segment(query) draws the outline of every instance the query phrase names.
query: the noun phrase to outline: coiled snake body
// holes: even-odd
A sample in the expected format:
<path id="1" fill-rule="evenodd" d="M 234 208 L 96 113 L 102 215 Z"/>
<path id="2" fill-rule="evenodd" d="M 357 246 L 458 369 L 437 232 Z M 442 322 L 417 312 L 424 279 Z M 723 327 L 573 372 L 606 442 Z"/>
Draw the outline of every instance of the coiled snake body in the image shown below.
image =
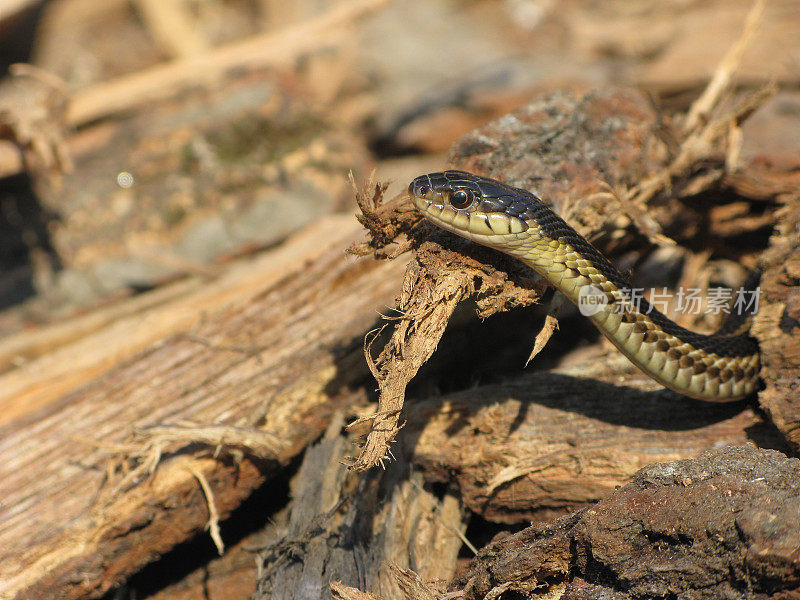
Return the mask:
<path id="1" fill-rule="evenodd" d="M 615 267 L 586 240 L 533 194 L 492 179 L 460 171 L 451 171 L 418 176 L 409 186 L 409 194 L 416 206 L 428 220 L 444 229 L 522 260 L 576 304 L 585 299 L 587 290 L 593 293 L 596 306 L 589 317 L 603 334 L 642 371 L 665 386 L 685 395 L 709 401 L 731 401 L 750 395 L 758 386 L 759 356 L 755 341 L 742 331 L 743 320 L 730 319 L 719 331 L 711 335 L 698 334 L 681 327 L 656 310 L 643 299 L 632 295 L 630 285 Z"/>

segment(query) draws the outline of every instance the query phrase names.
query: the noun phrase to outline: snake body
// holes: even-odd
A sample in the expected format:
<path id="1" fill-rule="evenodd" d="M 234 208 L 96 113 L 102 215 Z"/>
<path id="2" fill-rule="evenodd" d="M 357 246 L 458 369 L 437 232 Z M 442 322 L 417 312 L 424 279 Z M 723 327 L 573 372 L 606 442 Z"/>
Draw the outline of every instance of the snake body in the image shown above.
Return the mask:
<path id="1" fill-rule="evenodd" d="M 488 178 L 461 171 L 451 170 L 417 177 L 409 186 L 409 194 L 416 207 L 429 220 L 444 229 L 517 258 L 532 268 L 577 305 L 586 291 L 591 290 L 599 301 L 595 312 L 589 317 L 603 334 L 642 371 L 665 386 L 682 394 L 703 400 L 723 402 L 739 399 L 754 392 L 758 385 L 759 359 L 757 344 L 746 332 L 743 319 L 731 319 L 715 334 L 707 335 L 695 333 L 678 325 L 639 297 L 634 297 L 629 283 L 608 259 L 532 193 Z"/>

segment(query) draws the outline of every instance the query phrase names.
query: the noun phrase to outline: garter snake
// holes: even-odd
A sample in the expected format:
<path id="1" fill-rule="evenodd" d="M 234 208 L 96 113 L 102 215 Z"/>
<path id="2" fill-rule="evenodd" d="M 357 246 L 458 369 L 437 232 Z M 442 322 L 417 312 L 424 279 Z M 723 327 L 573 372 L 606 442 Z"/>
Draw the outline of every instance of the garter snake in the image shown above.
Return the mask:
<path id="1" fill-rule="evenodd" d="M 603 334 L 642 371 L 663 385 L 684 395 L 710 401 L 731 401 L 750 395 L 758 387 L 759 357 L 755 341 L 747 334 L 745 320 L 730 319 L 718 332 L 708 335 L 696 333 L 679 326 L 640 297 L 636 298 L 624 276 L 593 246 L 532 193 L 491 179 L 461 171 L 451 170 L 417 177 L 409 186 L 409 194 L 417 209 L 429 220 L 441 228 L 519 259 L 532 268 L 576 304 L 585 300 L 587 289 L 595 295 L 596 312 L 589 317 Z"/>

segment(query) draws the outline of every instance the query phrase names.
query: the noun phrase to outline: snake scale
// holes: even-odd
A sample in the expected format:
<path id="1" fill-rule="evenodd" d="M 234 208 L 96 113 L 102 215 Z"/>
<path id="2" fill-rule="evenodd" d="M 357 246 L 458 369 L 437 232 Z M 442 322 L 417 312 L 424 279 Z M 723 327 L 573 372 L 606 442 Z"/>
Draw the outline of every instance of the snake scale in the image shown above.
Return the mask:
<path id="1" fill-rule="evenodd" d="M 584 300 L 586 289 L 600 295 L 595 312 L 589 317 L 603 334 L 642 371 L 663 385 L 682 394 L 703 400 L 722 402 L 740 399 L 754 392 L 758 387 L 759 359 L 757 344 L 747 333 L 745 319 L 731 319 L 716 333 L 708 335 L 692 332 L 676 324 L 641 298 L 633 297 L 629 283 L 608 259 L 532 193 L 488 178 L 461 171 L 450 170 L 416 177 L 409 187 L 409 195 L 419 211 L 437 226 L 521 260 L 576 304 Z"/>

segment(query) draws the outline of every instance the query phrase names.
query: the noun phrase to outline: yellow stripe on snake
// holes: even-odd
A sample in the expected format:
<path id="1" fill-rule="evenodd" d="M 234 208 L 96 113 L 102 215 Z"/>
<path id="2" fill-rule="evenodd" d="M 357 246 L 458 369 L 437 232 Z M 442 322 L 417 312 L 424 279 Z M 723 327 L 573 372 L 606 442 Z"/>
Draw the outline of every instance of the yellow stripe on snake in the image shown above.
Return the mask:
<path id="1" fill-rule="evenodd" d="M 517 258 L 532 268 L 576 304 L 585 299 L 587 290 L 599 297 L 590 318 L 601 332 L 642 371 L 665 386 L 687 396 L 710 401 L 732 401 L 746 396 L 757 390 L 759 367 L 758 349 L 754 340 L 731 320 L 713 335 L 698 334 L 681 327 L 655 309 L 642 298 L 634 298 L 629 284 L 616 268 L 594 247 L 532 193 L 491 179 L 460 171 L 450 171 L 418 176 L 409 186 L 409 194 L 415 205 L 427 219 L 444 229 Z"/>

